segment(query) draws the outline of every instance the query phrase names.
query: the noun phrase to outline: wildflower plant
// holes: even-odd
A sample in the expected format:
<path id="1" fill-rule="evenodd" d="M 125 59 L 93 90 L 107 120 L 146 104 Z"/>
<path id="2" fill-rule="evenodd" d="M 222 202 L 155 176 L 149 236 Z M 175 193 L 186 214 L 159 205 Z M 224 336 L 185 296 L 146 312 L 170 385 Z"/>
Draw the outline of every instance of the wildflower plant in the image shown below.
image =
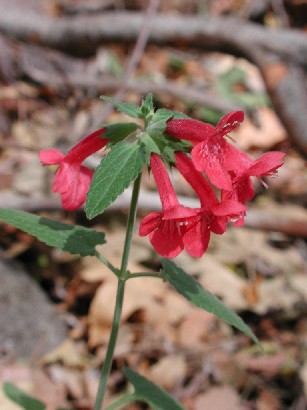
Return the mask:
<path id="1" fill-rule="evenodd" d="M 255 195 L 251 177 L 261 178 L 274 175 L 282 164 L 284 154 L 280 152 L 269 152 L 254 161 L 229 142 L 229 133 L 239 127 L 245 116 L 241 110 L 226 114 L 216 126 L 192 119 L 180 113 L 162 109 L 154 110 L 152 95 L 148 95 L 139 106 L 120 102 L 107 97 L 102 97 L 104 101 L 112 103 L 118 110 L 137 120 L 133 122 L 104 125 L 84 138 L 65 155 L 54 149 L 48 149 L 40 152 L 39 157 L 44 166 L 58 165 L 52 186 L 53 191 L 60 194 L 63 208 L 67 210 L 76 210 L 84 204 L 87 217 L 91 219 L 104 212 L 132 182 L 133 186 L 121 264 L 117 268 L 95 249 L 97 245 L 106 243 L 104 233 L 80 226 L 67 224 L 21 211 L 0 208 L 0 220 L 26 231 L 47 244 L 81 256 L 94 255 L 117 277 L 118 285 L 112 329 L 102 370 L 94 410 L 101 410 L 114 353 L 120 323 L 126 281 L 148 276 L 169 282 L 182 296 L 197 307 L 212 313 L 252 338 L 255 343 L 259 344 L 258 340 L 241 318 L 205 289 L 171 260 L 184 250 L 197 259 L 207 251 L 211 232 L 220 235 L 224 233 L 229 225 L 243 226 L 248 201 Z M 154 178 L 161 201 L 161 211 L 149 213 L 140 223 L 139 236 L 148 236 L 152 246 L 161 257 L 162 272 L 131 272 L 127 270 L 132 237 L 135 223 L 142 171 L 144 167 L 149 169 Z M 134 392 L 121 398 L 109 406 L 108 410 L 117 408 L 130 401 L 138 400 L 147 402 L 153 409 L 183 409 L 182 405 L 157 386 L 129 368 L 124 368 L 123 372 L 134 388 Z M 190 208 L 180 204 L 169 176 L 169 167 L 176 167 L 199 198 L 199 208 Z M 23 394 L 8 382 L 4 387 L 6 394 L 24 407 L 29 400 L 39 401 Z M 82 164 L 85 159 L 103 148 L 108 148 L 108 151 L 94 172 Z M 42 403 L 35 408 L 45 409 Z"/>

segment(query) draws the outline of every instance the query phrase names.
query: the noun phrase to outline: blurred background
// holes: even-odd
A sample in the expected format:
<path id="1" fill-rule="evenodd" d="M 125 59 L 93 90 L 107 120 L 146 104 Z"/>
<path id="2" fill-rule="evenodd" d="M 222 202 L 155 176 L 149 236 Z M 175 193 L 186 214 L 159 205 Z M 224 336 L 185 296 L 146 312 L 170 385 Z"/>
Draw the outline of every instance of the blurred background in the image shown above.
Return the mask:
<path id="1" fill-rule="evenodd" d="M 39 150 L 54 147 L 65 152 L 85 135 L 107 122 L 130 121 L 125 115 L 115 111 L 98 98 L 102 94 L 137 104 L 149 92 L 153 93 L 156 108 L 168 108 L 214 124 L 227 112 L 240 109 L 247 115 L 244 122 L 233 136 L 236 146 L 255 158 L 268 151 L 277 150 L 286 152 L 285 164 L 279 171 L 278 178 L 269 181 L 269 192 L 255 180 L 257 195 L 251 204 L 244 228 L 231 228 L 221 237 L 213 235 L 208 251 L 199 261 L 183 253 L 176 260 L 180 266 L 242 316 L 262 342 L 266 353 L 262 355 L 249 339 L 207 313 L 193 308 L 167 285 L 154 279 L 142 278 L 128 285 L 122 324 L 108 391 L 109 402 L 130 389 L 120 370 L 125 365 L 129 365 L 167 390 L 190 410 L 304 410 L 307 406 L 307 278 L 306 274 L 307 200 L 307 104 L 306 81 L 307 51 L 307 2 L 303 0 L 168 0 L 0 0 L 0 206 L 25 210 L 67 222 L 83 224 L 106 232 L 108 241 L 100 250 L 115 265 L 119 265 L 130 194 L 125 195 L 100 217 L 87 221 L 82 210 L 68 213 L 61 210 L 60 199 L 50 191 L 54 171 L 42 167 L 37 156 Z M 111 324 L 116 283 L 111 274 L 94 257 L 80 259 L 46 246 L 14 228 L 0 222 L 0 330 L 0 381 L 11 381 L 48 404 L 48 409 L 63 407 L 79 410 L 92 409 Z M 135 235 L 130 270 L 158 270 L 161 266 L 147 239 Z M 140 199 L 139 219 L 160 206 L 154 182 L 145 170 Z M 184 199 L 194 199 L 194 193 L 174 169 L 170 175 L 177 191 Z M 0 409 L 18 409 L 0 393 Z M 94 155 L 87 165 L 94 167 L 99 163 L 100 155 Z M 135 404 L 126 409 L 143 409 L 147 407 Z"/>

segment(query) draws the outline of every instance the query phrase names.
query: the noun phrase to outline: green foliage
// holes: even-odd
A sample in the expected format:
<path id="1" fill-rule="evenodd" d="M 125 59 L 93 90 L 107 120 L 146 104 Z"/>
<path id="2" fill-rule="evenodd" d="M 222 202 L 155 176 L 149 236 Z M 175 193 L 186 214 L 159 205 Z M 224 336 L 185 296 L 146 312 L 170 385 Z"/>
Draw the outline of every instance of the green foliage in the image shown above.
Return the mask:
<path id="1" fill-rule="evenodd" d="M 110 152 L 97 168 L 87 196 L 86 209 L 87 218 L 91 219 L 100 214 L 129 186 L 130 182 L 134 181 L 140 173 L 144 164 L 146 163 L 146 152 L 144 146 L 136 143 L 132 144 L 122 141 L 115 145 Z"/>
<path id="2" fill-rule="evenodd" d="M 183 72 L 185 69 L 185 60 L 182 56 L 174 54 L 171 54 L 169 57 L 168 63 L 168 67 L 175 72 Z"/>
<path id="3" fill-rule="evenodd" d="M 115 53 L 111 52 L 109 52 L 107 57 L 108 57 L 107 61 L 108 69 L 109 73 L 113 75 L 114 77 L 119 78 L 119 79 L 123 77 L 124 72 L 124 68 L 121 61 Z"/>
<path id="4" fill-rule="evenodd" d="M 134 386 L 136 398 L 147 403 L 151 406 L 153 410 L 184 410 L 183 406 L 162 389 L 142 376 L 135 372 L 129 368 L 124 368 L 123 373 L 132 384 Z"/>
<path id="5" fill-rule="evenodd" d="M 216 83 L 217 92 L 228 100 L 243 107 L 243 108 L 251 110 L 261 106 L 265 106 L 269 105 L 270 101 L 266 93 L 258 93 L 246 91 L 238 92 L 233 89 L 236 84 L 245 84 L 246 79 L 246 75 L 245 71 L 238 67 L 234 67 L 222 74 L 218 77 Z"/>
<path id="6" fill-rule="evenodd" d="M 30 396 L 21 390 L 16 386 L 11 383 L 7 382 L 3 384 L 3 390 L 6 396 L 12 401 L 18 405 L 25 410 L 44 410 L 46 409 L 46 405 L 42 402 Z"/>
<path id="7" fill-rule="evenodd" d="M 147 163 L 149 163 L 151 153 L 155 153 L 162 157 L 165 162 L 174 163 L 175 159 L 174 152 L 179 151 L 186 152 L 190 152 L 191 145 L 188 141 L 180 140 L 170 137 L 164 134 L 167 126 L 167 122 L 174 117 L 179 118 L 189 118 L 180 113 L 174 112 L 169 110 L 159 109 L 154 114 L 145 131 L 142 135 L 140 140 L 146 148 L 147 156 Z"/>
<path id="8" fill-rule="evenodd" d="M 177 291 L 194 305 L 211 313 L 246 334 L 257 344 L 261 347 L 260 342 L 250 329 L 238 315 L 226 306 L 215 296 L 206 290 L 189 275 L 180 268 L 175 265 L 176 264 L 168 259 L 162 258 L 163 271 L 166 278 L 174 287 Z"/>
<path id="9" fill-rule="evenodd" d="M 215 126 L 219 121 L 220 120 L 222 115 L 221 111 L 216 110 L 209 107 L 202 107 L 197 113 L 198 118 L 203 121 L 206 122 L 207 122 Z"/>
<path id="10" fill-rule="evenodd" d="M 155 113 L 153 120 L 157 122 L 158 121 L 164 119 L 167 121 L 172 118 L 177 119 L 190 119 L 192 118 L 183 113 L 177 111 L 173 111 L 165 109 L 161 108 L 163 109 L 158 109 Z"/>
<path id="11" fill-rule="evenodd" d="M 150 134 L 146 132 L 141 136 L 140 142 L 145 145 L 147 158 L 147 163 L 149 163 L 151 153 L 155 153 L 159 155 L 166 162 L 171 164 L 175 162 L 175 158 L 174 153 L 178 151 L 183 152 L 190 152 L 191 148 L 191 143 L 187 141 L 174 139 L 165 135 L 159 135 L 158 133 L 156 137 L 154 133 Z"/>
<path id="12" fill-rule="evenodd" d="M 0 208 L 0 220 L 24 231 L 32 235 L 48 245 L 58 248 L 73 254 L 78 254 L 82 256 L 94 255 L 96 245 L 106 243 L 104 233 L 99 232 L 80 226 L 67 224 L 46 218 L 40 217 L 36 215 L 22 211 Z"/>
<path id="13" fill-rule="evenodd" d="M 127 115 L 134 118 L 139 118 L 139 108 L 133 104 L 129 103 L 124 103 L 107 96 L 100 96 L 100 99 L 104 100 L 106 102 L 111 104 L 119 111 L 126 114 Z"/>
<path id="14" fill-rule="evenodd" d="M 113 123 L 115 124 L 106 125 L 107 129 L 106 130 L 103 134 L 103 138 L 105 138 L 109 139 L 109 143 L 108 146 L 109 147 L 123 140 L 128 136 L 134 132 L 138 127 L 138 125 L 134 123 Z"/>
<path id="15" fill-rule="evenodd" d="M 152 93 L 148 94 L 142 102 L 140 109 L 140 115 L 139 113 L 140 118 L 144 118 L 145 119 L 150 120 L 154 113 L 153 97 Z"/>

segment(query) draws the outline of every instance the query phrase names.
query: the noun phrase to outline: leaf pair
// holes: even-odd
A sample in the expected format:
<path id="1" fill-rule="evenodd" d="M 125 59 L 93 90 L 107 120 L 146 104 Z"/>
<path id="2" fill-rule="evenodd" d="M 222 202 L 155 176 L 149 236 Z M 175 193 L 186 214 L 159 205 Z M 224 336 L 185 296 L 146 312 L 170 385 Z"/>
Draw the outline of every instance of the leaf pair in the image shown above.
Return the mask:
<path id="1" fill-rule="evenodd" d="M 162 389 L 129 368 L 126 368 L 122 371 L 134 387 L 135 393 L 130 396 L 133 401 L 142 401 L 147 403 L 151 406 L 153 410 L 184 410 L 180 403 L 178 402 Z M 23 410 L 46 410 L 47 406 L 39 400 L 27 394 L 12 383 L 6 382 L 3 386 L 3 390 L 7 397 L 11 399 L 11 401 L 19 405 Z M 110 408 L 118 408 L 115 403 Z M 64 409 L 58 408 L 55 410 L 66 410 Z"/>
<path id="2" fill-rule="evenodd" d="M 23 211 L 19 211 L 0 208 L 0 220 L 16 227 L 34 236 L 46 244 L 74 254 L 78 254 L 82 256 L 91 255 L 95 255 L 95 248 L 98 244 L 102 244 L 106 243 L 104 233 L 76 225 L 71 225 L 40 217 Z M 203 288 L 190 276 L 168 259 L 162 258 L 163 272 L 165 279 L 171 283 L 177 291 L 194 305 L 200 308 L 212 313 L 222 320 L 246 334 L 256 343 L 260 345 L 259 341 L 249 328 L 237 314 L 225 306 L 219 299 Z"/>

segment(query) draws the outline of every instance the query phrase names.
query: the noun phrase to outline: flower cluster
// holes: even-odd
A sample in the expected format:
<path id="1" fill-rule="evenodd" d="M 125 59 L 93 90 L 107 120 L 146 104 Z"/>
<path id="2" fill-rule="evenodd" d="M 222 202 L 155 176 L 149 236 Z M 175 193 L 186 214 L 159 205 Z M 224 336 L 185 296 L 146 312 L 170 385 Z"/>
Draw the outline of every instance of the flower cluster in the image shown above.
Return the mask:
<path id="1" fill-rule="evenodd" d="M 59 165 L 52 187 L 53 191 L 60 193 L 63 208 L 67 210 L 74 210 L 83 205 L 86 199 L 86 195 L 89 189 L 93 175 L 93 171 L 82 165 L 82 162 L 91 155 L 107 145 L 109 139 L 101 138 L 106 128 L 102 128 L 90 134 L 83 139 L 65 155 L 56 149 L 50 149 L 44 150 L 39 153 L 39 158 L 43 165 Z"/>
<path id="2" fill-rule="evenodd" d="M 253 198 L 255 193 L 251 180 L 252 176 L 260 177 L 272 176 L 282 164 L 282 160 L 285 154 L 280 152 L 269 152 L 263 155 L 258 160 L 253 160 L 232 145 L 224 138 L 230 132 L 236 129 L 244 119 L 244 113 L 240 111 L 235 111 L 224 116 L 215 127 L 211 125 L 200 121 L 189 119 L 173 119 L 168 122 L 166 132 L 171 137 L 190 141 L 193 145 L 190 158 L 182 152 L 175 153 L 175 166 L 195 191 L 200 201 L 200 207 L 196 209 L 187 208 L 179 204 L 167 172 L 158 154 L 152 154 L 150 163 L 162 204 L 162 211 L 149 214 L 141 222 L 139 233 L 142 237 L 148 235 L 153 246 L 160 255 L 170 258 L 176 257 L 184 248 L 191 256 L 198 257 L 203 255 L 208 246 L 211 231 L 217 234 L 223 234 L 226 230 L 229 221 L 236 225 L 243 225 L 246 209 L 246 202 Z M 213 187 L 220 189 L 220 201 L 216 196 Z"/>
<path id="3" fill-rule="evenodd" d="M 224 116 L 215 127 L 200 121 L 189 119 L 171 119 L 166 124 L 165 135 L 172 139 L 185 140 L 192 144 L 190 155 L 174 149 L 175 166 L 197 194 L 200 202 L 199 208 L 193 209 L 180 205 L 161 157 L 150 150 L 150 166 L 156 182 L 162 205 L 162 211 L 150 213 L 141 221 L 139 232 L 141 236 L 149 236 L 152 245 L 160 255 L 170 258 L 176 257 L 184 249 L 194 257 L 201 257 L 207 249 L 211 232 L 222 234 L 226 231 L 229 221 L 238 226 L 244 225 L 244 217 L 247 209 L 246 202 L 252 199 L 255 194 L 251 180 L 252 176 L 260 178 L 274 175 L 282 164 L 284 153 L 278 152 L 269 152 L 254 160 L 230 144 L 225 137 L 239 126 L 245 117 L 243 111 L 235 111 Z M 85 137 L 65 155 L 54 149 L 41 151 L 39 155 L 40 161 L 45 165 L 59 165 L 52 187 L 54 191 L 60 193 L 63 207 L 67 210 L 74 210 L 83 205 L 93 177 L 93 171 L 81 164 L 86 158 L 107 145 L 110 139 L 102 137 L 107 128 L 102 128 Z M 219 198 L 215 193 L 220 189 Z"/>

